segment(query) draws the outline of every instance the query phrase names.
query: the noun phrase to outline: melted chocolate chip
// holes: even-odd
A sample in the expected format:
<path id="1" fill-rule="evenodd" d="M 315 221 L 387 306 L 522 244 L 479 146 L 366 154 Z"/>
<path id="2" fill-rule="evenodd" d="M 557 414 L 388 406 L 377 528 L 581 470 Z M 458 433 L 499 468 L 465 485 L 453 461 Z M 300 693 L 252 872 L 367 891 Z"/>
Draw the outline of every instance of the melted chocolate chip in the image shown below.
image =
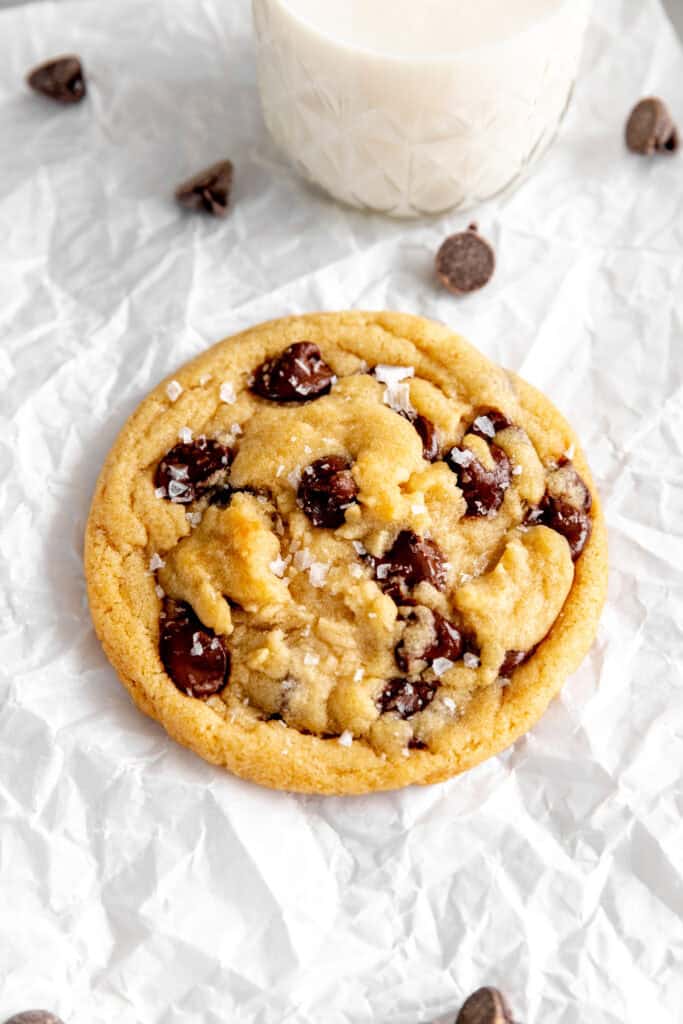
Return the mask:
<path id="1" fill-rule="evenodd" d="M 514 670 L 527 660 L 533 654 L 533 649 L 528 651 L 514 650 L 510 650 L 506 651 L 503 661 L 498 671 L 498 677 L 506 679 L 511 678 Z"/>
<path id="2" fill-rule="evenodd" d="M 16 1014 L 5 1021 L 5 1024 L 63 1024 L 62 1020 L 52 1013 L 45 1010 L 28 1010 Z"/>
<path id="3" fill-rule="evenodd" d="M 183 206 L 189 209 L 205 212 L 219 217 L 224 216 L 228 209 L 233 177 L 233 165 L 228 159 L 216 163 L 201 171 L 178 186 L 175 192 L 176 200 Z"/>
<path id="4" fill-rule="evenodd" d="M 670 153 L 676 151 L 679 142 L 677 130 L 667 107 L 661 99 L 654 97 L 648 97 L 639 101 L 630 113 L 625 130 L 626 145 L 632 152 L 644 155 L 651 155 L 655 153 Z"/>
<path id="5" fill-rule="evenodd" d="M 230 657 L 224 640 L 201 623 L 190 606 L 184 603 L 165 599 L 161 622 L 160 653 L 165 669 L 177 688 L 189 696 L 201 699 L 205 699 L 221 690 L 225 686 L 230 666 Z"/>
<path id="6" fill-rule="evenodd" d="M 351 462 L 342 456 L 332 455 L 317 460 L 305 468 L 302 474 L 297 494 L 297 501 L 314 526 L 335 529 L 345 522 L 345 510 L 354 503 L 358 489 L 351 471 Z"/>
<path id="7" fill-rule="evenodd" d="M 573 561 L 578 558 L 590 537 L 592 526 L 590 511 L 592 504 L 592 496 L 584 481 L 569 462 L 565 461 L 548 477 L 546 492 L 537 509 L 530 510 L 525 521 L 530 525 L 537 524 L 545 525 L 555 530 L 568 540 Z"/>
<path id="8" fill-rule="evenodd" d="M 400 669 L 410 675 L 418 673 L 430 665 L 436 658 L 444 658 L 454 662 L 460 658 L 463 652 L 463 637 L 459 630 L 440 613 L 422 606 L 407 610 L 405 629 L 401 639 L 395 650 L 396 661 Z"/>
<path id="9" fill-rule="evenodd" d="M 191 442 L 178 444 L 171 449 L 158 465 L 154 480 L 155 487 L 164 489 L 168 500 L 181 504 L 189 504 L 209 489 L 211 478 L 220 471 L 227 471 L 232 459 L 231 449 L 205 437 L 201 437 Z"/>
<path id="10" fill-rule="evenodd" d="M 458 478 L 458 484 L 463 493 L 467 506 L 467 515 L 471 517 L 481 517 L 491 515 L 498 511 L 503 501 L 505 493 L 510 484 L 511 474 L 510 462 L 504 451 L 498 445 L 490 444 L 490 450 L 494 463 L 493 469 L 487 469 L 469 449 L 456 447 L 450 450 L 445 461 Z"/>
<path id="11" fill-rule="evenodd" d="M 505 429 L 511 426 L 510 422 L 504 414 L 495 409 L 488 409 L 481 412 L 476 416 L 471 425 L 466 432 L 480 437 L 489 442 L 494 438 L 496 433 Z"/>
<path id="12" fill-rule="evenodd" d="M 474 992 L 463 1005 L 454 1024 L 514 1024 L 511 1012 L 502 994 L 496 988 L 484 987 Z"/>
<path id="13" fill-rule="evenodd" d="M 318 398 L 328 393 L 336 378 L 333 371 L 323 359 L 319 347 L 311 342 L 303 341 L 291 345 L 278 356 L 265 361 L 255 372 L 251 388 L 258 396 L 277 402 L 299 402 Z"/>
<path id="14" fill-rule="evenodd" d="M 391 548 L 380 558 L 375 559 L 374 569 L 376 578 L 381 588 L 397 603 L 401 603 L 415 586 L 424 581 L 429 583 L 439 590 L 444 590 L 446 579 L 446 572 L 443 555 L 435 543 L 410 531 L 401 531 Z"/>
<path id="15" fill-rule="evenodd" d="M 397 677 L 388 681 L 376 704 L 382 713 L 392 711 L 397 712 L 404 720 L 422 710 L 433 700 L 437 688 L 437 684 L 421 681 L 412 682 L 404 678 Z"/>
<path id="16" fill-rule="evenodd" d="M 490 244 L 478 233 L 476 224 L 471 224 L 466 231 L 460 232 L 447 237 L 438 250 L 436 257 L 436 272 L 440 281 L 448 290 L 457 295 L 466 294 L 481 288 L 490 280 L 495 268 L 495 254 Z"/>
<path id="17" fill-rule="evenodd" d="M 79 58 L 74 55 L 67 55 L 50 60 L 34 68 L 27 76 L 27 82 L 32 89 L 47 97 L 63 104 L 74 104 L 82 100 L 86 94 L 86 86 L 82 66 Z"/>
<path id="18" fill-rule="evenodd" d="M 209 504 L 217 506 L 221 508 L 225 508 L 230 504 L 234 490 L 227 484 L 212 488 L 209 493 Z"/>
<path id="19" fill-rule="evenodd" d="M 583 550 L 590 536 L 592 528 L 592 521 L 588 511 L 583 508 L 578 508 L 561 499 L 545 494 L 539 507 L 540 516 L 533 521 L 550 527 L 565 537 L 569 544 L 572 560 L 576 561 Z"/>
<path id="20" fill-rule="evenodd" d="M 412 424 L 420 437 L 423 447 L 423 456 L 426 461 L 433 462 L 439 457 L 439 443 L 437 430 L 433 423 L 426 417 L 416 412 L 409 412 L 401 411 L 399 414 L 403 416 Z"/>

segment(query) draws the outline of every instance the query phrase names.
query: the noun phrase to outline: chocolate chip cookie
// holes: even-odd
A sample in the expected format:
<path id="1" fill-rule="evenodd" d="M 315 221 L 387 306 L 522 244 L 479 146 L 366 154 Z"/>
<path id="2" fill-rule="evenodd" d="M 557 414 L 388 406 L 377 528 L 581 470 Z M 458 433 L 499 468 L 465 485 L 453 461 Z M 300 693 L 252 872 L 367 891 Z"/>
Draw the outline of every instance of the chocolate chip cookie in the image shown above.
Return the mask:
<path id="1" fill-rule="evenodd" d="M 105 651 L 138 706 L 205 759 L 267 786 L 308 792 L 357 793 L 445 779 L 504 749 L 536 722 L 590 647 L 603 603 L 607 576 L 606 534 L 598 496 L 574 433 L 547 399 L 525 382 L 497 367 L 446 327 L 404 314 L 350 312 L 293 317 L 268 323 L 217 344 L 156 388 L 125 425 L 101 472 L 86 531 L 86 573 L 93 620 Z"/>

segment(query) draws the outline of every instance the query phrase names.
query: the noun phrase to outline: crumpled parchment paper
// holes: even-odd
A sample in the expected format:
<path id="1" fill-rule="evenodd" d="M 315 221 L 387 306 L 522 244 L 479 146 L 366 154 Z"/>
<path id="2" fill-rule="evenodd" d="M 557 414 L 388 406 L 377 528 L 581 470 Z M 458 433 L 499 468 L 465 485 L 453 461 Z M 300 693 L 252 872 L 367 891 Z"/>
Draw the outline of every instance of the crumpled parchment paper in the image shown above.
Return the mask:
<path id="1" fill-rule="evenodd" d="M 496 248 L 499 268 L 487 289 L 460 302 L 434 284 L 431 257 L 445 234 L 468 224 L 470 214 L 400 224 L 338 207 L 297 180 L 267 139 L 258 108 L 250 16 L 247 0 L 120 0 L 106 4 L 41 4 L 0 13 L 0 1015 L 43 1004 L 72 1024 L 253 1024 L 418 1024 L 452 1016 L 464 997 L 481 983 L 499 984 L 524 1024 L 680 1024 L 683 1000 L 683 194 L 683 156 L 641 159 L 624 151 L 624 117 L 641 94 L 660 93 L 683 123 L 683 55 L 655 0 L 606 0 L 596 5 L 575 97 L 556 143 L 522 189 L 475 212 Z M 264 318 L 300 311 L 348 307 L 402 309 L 441 319 L 545 390 L 570 417 L 586 444 L 606 504 L 611 540 L 611 594 L 593 652 L 536 729 L 507 753 L 444 785 L 355 799 L 318 799 L 268 792 L 219 772 L 178 747 L 134 709 L 102 654 L 88 617 L 81 563 L 82 533 L 97 470 L 123 421 L 156 380 L 213 341 Z M 225 155 L 237 166 L 233 211 L 224 223 L 182 213 L 169 197 L 177 180 Z M 90 98 L 74 109 L 59 109 L 24 89 L 23 74 L 36 61 L 72 49 L 84 56 Z"/>

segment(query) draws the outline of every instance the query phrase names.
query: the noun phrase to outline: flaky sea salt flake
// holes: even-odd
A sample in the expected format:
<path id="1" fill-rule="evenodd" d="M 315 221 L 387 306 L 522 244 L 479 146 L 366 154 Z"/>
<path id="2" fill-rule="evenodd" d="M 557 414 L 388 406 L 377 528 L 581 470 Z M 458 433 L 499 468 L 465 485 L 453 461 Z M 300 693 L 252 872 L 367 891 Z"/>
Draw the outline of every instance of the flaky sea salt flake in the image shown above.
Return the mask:
<path id="1" fill-rule="evenodd" d="M 443 657 L 438 657 L 433 661 L 432 666 L 434 673 L 439 677 L 441 676 L 452 667 L 454 663 L 450 659 Z"/>
<path id="2" fill-rule="evenodd" d="M 220 387 L 219 394 L 221 402 L 228 404 L 235 404 L 237 397 L 233 384 L 229 381 L 224 381 Z"/>
<path id="3" fill-rule="evenodd" d="M 151 557 L 149 563 L 149 572 L 152 573 L 165 566 L 165 560 L 156 552 L 154 552 Z"/>
<path id="4" fill-rule="evenodd" d="M 309 578 L 312 586 L 319 588 L 323 586 L 324 584 L 330 567 L 329 564 L 317 562 L 313 562 L 309 568 Z"/>
<path id="5" fill-rule="evenodd" d="M 463 661 L 466 667 L 472 669 L 478 668 L 480 664 L 480 660 L 478 656 L 471 652 L 466 652 L 463 657 Z"/>
<path id="6" fill-rule="evenodd" d="M 166 393 L 168 398 L 171 402 L 175 402 L 182 393 L 183 389 L 179 382 L 176 380 L 171 380 L 166 386 Z"/>
<path id="7" fill-rule="evenodd" d="M 353 736 L 351 732 L 345 729 L 338 738 L 338 743 L 342 746 L 347 748 L 351 746 L 353 742 Z"/>
<path id="8" fill-rule="evenodd" d="M 180 441 L 187 444 L 191 443 L 193 439 L 193 432 L 189 427 L 185 426 L 178 431 L 178 436 Z"/>

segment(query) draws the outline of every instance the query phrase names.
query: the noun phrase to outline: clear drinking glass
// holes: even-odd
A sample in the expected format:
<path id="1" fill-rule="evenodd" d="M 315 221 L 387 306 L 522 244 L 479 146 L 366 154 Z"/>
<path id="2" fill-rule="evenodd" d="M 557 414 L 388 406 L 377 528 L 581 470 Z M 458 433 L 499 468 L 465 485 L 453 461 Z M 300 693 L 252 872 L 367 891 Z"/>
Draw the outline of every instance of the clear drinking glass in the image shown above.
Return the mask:
<path id="1" fill-rule="evenodd" d="M 552 140 L 569 101 L 578 66 L 590 0 L 522 0 L 536 8 L 536 15 L 518 32 L 506 22 L 505 28 L 480 46 L 460 48 L 446 39 L 437 54 L 393 54 L 354 45 L 301 15 L 301 0 L 252 0 L 258 45 L 259 82 L 264 116 L 271 135 L 300 173 L 336 198 L 351 205 L 405 217 L 433 214 L 455 207 L 464 209 L 516 184 Z M 497 0 L 503 17 L 507 0 Z"/>

